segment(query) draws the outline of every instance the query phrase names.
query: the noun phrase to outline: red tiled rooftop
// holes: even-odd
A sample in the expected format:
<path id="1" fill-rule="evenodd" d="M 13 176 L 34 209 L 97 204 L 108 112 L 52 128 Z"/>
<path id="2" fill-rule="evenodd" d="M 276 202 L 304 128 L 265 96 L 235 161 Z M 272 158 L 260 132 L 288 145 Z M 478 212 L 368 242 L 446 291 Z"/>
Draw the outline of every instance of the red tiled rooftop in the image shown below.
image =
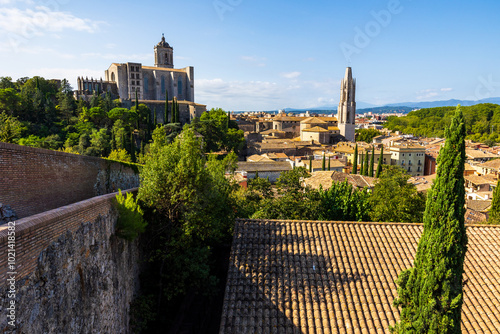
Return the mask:
<path id="1" fill-rule="evenodd" d="M 236 222 L 225 294 L 220 333 L 389 333 L 388 326 L 393 325 L 399 318 L 399 311 L 392 306 L 396 293 L 395 279 L 402 270 L 411 267 L 423 226 L 418 224 L 336 222 L 302 221 L 249 220 L 240 219 Z M 500 326 L 500 227 L 473 224 L 467 227 L 469 241 L 465 264 L 464 304 L 462 310 L 462 333 L 498 333 Z"/>

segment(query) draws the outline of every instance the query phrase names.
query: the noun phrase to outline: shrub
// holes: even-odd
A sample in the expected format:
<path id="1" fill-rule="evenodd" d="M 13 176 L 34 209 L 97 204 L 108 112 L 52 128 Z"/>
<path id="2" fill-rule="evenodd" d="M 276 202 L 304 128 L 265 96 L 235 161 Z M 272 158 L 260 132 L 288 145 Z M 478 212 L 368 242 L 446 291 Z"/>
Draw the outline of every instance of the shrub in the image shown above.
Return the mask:
<path id="1" fill-rule="evenodd" d="M 118 193 L 120 194 L 116 195 L 117 207 L 119 214 L 116 230 L 116 235 L 121 238 L 125 239 L 129 241 L 133 241 L 140 233 L 144 232 L 147 222 L 143 219 L 142 215 L 143 215 L 142 211 L 131 193 L 127 193 L 126 199 L 122 193 L 120 189 Z"/>

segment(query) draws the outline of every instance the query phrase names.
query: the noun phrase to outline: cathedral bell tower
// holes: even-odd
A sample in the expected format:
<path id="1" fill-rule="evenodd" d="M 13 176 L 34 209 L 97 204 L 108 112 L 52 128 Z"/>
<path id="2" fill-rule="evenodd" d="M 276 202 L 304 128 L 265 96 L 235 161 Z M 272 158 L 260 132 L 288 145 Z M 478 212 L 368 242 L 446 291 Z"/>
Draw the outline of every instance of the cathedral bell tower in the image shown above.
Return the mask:
<path id="1" fill-rule="evenodd" d="M 347 67 L 346 70 L 344 80 L 343 78 L 341 82 L 340 93 L 340 100 L 338 110 L 338 126 L 340 130 L 340 134 L 345 137 L 348 141 L 355 142 L 355 116 L 356 108 L 355 95 L 356 81 L 352 77 L 352 72 L 351 67 Z"/>
<path id="2" fill-rule="evenodd" d="M 154 47 L 155 63 L 155 67 L 173 68 L 174 67 L 173 62 L 173 48 L 165 41 L 165 37 L 162 33 L 162 38 L 160 42 Z"/>

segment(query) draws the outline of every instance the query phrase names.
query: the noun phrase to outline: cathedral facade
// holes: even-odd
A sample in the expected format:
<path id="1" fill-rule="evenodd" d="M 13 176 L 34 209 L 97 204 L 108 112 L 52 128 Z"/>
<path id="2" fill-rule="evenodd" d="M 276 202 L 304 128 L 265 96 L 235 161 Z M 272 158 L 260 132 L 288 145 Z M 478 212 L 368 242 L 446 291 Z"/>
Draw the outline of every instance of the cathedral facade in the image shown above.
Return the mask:
<path id="1" fill-rule="evenodd" d="M 173 60 L 173 49 L 166 41 L 163 35 L 161 40 L 154 48 L 154 66 L 148 66 L 133 62 L 121 63 L 112 63 L 105 72 L 105 81 L 85 78 L 77 78 L 78 88 L 75 92 L 75 97 L 88 100 L 94 93 L 110 93 L 113 98 L 119 98 L 126 107 L 130 106 L 137 96 L 139 102 L 148 105 L 152 110 L 164 108 L 167 91 L 169 102 L 175 97 L 178 101 L 182 121 L 187 122 L 195 117 L 200 117 L 202 112 L 206 111 L 206 106 L 194 103 L 194 67 L 191 66 L 175 70 Z"/>

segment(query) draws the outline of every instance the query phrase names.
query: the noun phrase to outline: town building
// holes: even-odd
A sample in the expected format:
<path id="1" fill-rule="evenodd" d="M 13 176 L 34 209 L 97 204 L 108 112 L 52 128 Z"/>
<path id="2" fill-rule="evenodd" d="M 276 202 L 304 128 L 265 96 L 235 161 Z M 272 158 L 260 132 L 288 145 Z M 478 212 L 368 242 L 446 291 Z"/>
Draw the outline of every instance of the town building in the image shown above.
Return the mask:
<path id="1" fill-rule="evenodd" d="M 425 147 L 416 145 L 401 144 L 403 145 L 394 145 L 389 148 L 391 155 L 391 165 L 395 165 L 399 166 L 405 170 L 409 175 L 414 176 L 419 176 L 424 175 L 424 171 L 425 155 L 426 152 Z"/>

